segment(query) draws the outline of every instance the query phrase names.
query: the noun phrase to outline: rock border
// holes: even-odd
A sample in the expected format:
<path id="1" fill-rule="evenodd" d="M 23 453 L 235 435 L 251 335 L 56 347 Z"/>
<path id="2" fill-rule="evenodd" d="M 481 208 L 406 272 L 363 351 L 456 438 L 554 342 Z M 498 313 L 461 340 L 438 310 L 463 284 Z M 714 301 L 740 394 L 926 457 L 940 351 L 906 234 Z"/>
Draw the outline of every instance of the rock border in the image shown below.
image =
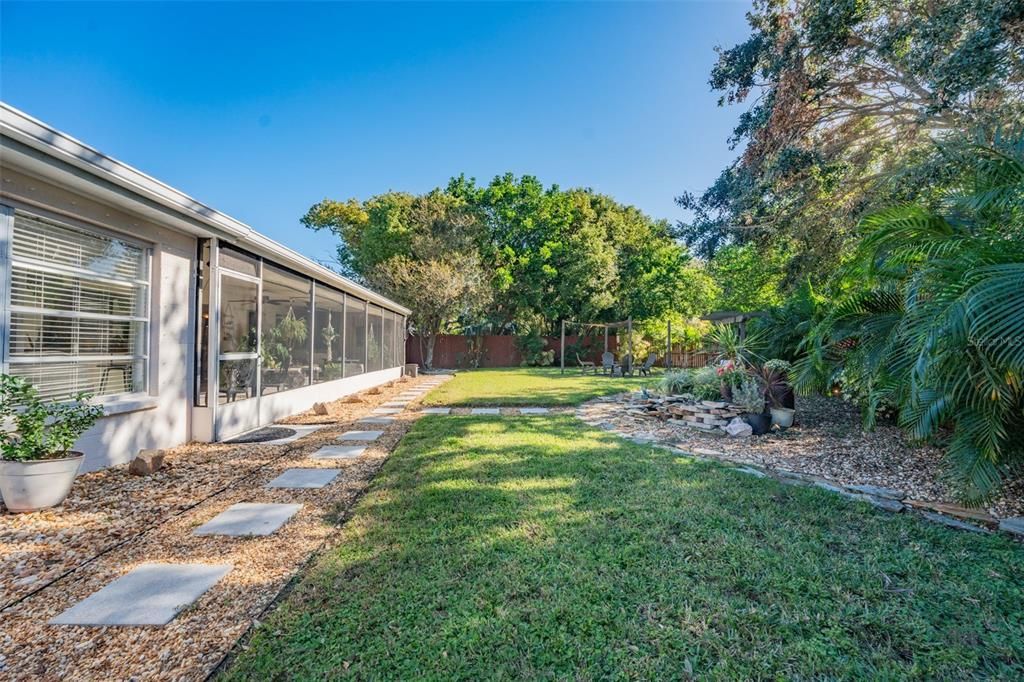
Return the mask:
<path id="1" fill-rule="evenodd" d="M 739 464 L 718 451 L 704 448 L 685 449 L 674 442 L 642 434 L 629 433 L 608 422 L 587 418 L 585 409 L 588 404 L 613 401 L 616 397 L 602 397 L 579 405 L 575 410 L 576 417 L 585 423 L 641 445 L 648 445 L 676 452 L 697 459 L 716 462 L 736 471 L 761 478 L 770 478 L 784 484 L 820 488 L 854 500 L 865 502 L 881 510 L 892 513 L 911 512 L 929 521 L 959 530 L 984 534 L 990 534 L 997 531 L 1024 542 L 1024 516 L 999 519 L 982 510 L 943 503 L 908 498 L 904 492 L 896 489 L 860 484 L 848 485 L 821 476 L 748 464 Z"/>

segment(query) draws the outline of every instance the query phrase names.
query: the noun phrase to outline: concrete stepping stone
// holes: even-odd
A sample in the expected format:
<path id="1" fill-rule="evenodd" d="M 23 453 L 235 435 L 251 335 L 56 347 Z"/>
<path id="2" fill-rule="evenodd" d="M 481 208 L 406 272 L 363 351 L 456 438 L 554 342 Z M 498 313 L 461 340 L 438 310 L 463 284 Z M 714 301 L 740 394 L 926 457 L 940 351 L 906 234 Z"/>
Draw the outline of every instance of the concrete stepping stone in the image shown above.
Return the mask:
<path id="1" fill-rule="evenodd" d="M 371 414 L 376 415 L 393 415 L 402 413 L 405 410 L 401 408 L 377 408 L 373 410 L 372 409 Z"/>
<path id="2" fill-rule="evenodd" d="M 402 408 L 406 407 L 409 403 L 409 401 L 390 401 L 392 402 L 383 403 L 380 407 L 389 408 Z"/>
<path id="3" fill-rule="evenodd" d="M 266 536 L 274 532 L 302 508 L 302 504 L 242 503 L 237 503 L 198 528 L 192 533 L 197 536 L 220 535 L 236 537 L 247 536 Z"/>
<path id="4" fill-rule="evenodd" d="M 440 408 L 428 408 L 421 410 L 421 414 L 430 414 L 447 415 L 451 413 L 451 408 L 438 407 Z"/>
<path id="5" fill-rule="evenodd" d="M 323 488 L 339 475 L 340 471 L 336 469 L 298 468 L 290 468 L 268 483 L 266 487 L 271 488 L 279 488 L 300 489 Z"/>
<path id="6" fill-rule="evenodd" d="M 500 408 L 472 408 L 470 414 L 473 415 L 500 415 Z"/>
<path id="7" fill-rule="evenodd" d="M 351 431 L 347 431 L 339 436 L 337 440 L 348 441 L 376 441 L 384 432 L 380 430 L 353 430 Z"/>
<path id="8" fill-rule="evenodd" d="M 360 456 L 367 448 L 366 446 L 352 445 L 328 445 L 322 447 L 310 456 L 311 459 L 322 460 L 352 459 Z"/>
<path id="9" fill-rule="evenodd" d="M 358 420 L 358 423 L 363 424 L 369 424 L 382 425 L 391 424 L 396 422 L 396 418 L 392 416 L 378 416 L 376 417 L 364 417 Z"/>
<path id="10" fill-rule="evenodd" d="M 520 408 L 519 413 L 525 415 L 535 415 L 546 414 L 550 413 L 550 409 L 542 407 L 527 407 L 525 408 Z"/>
<path id="11" fill-rule="evenodd" d="M 183 609 L 195 601 L 232 569 L 231 564 L 189 564 L 147 563 L 139 566 L 52 619 L 49 624 L 62 625 L 122 626 L 128 625 L 158 626 L 167 624 Z"/>

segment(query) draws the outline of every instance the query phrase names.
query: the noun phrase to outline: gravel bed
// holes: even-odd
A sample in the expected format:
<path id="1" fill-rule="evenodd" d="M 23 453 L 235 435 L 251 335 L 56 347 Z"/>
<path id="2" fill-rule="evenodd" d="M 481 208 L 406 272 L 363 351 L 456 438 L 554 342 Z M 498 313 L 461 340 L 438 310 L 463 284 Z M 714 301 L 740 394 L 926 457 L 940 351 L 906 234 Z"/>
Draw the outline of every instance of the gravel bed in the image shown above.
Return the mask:
<path id="1" fill-rule="evenodd" d="M 0 608 L 0 679 L 201 679 L 212 671 L 312 554 L 327 543 L 348 510 L 418 415 L 414 411 L 399 415 L 358 459 L 335 461 L 310 460 L 308 456 L 350 428 L 377 405 L 420 381 L 406 378 L 372 393 L 329 403 L 327 415 L 302 414 L 284 421 L 292 423 L 320 423 L 328 426 L 292 443 L 277 445 L 188 444 L 168 452 L 167 467 L 151 477 L 128 477 L 127 465 L 80 476 L 63 506 L 32 514 L 0 515 L 0 583 L 4 606 Z M 141 563 L 153 561 L 231 563 L 232 571 L 166 627 L 108 627 L 48 626 L 47 621 Z M 273 535 L 257 538 L 195 537 L 191 531 L 233 504 L 241 502 L 303 503 L 303 509 Z M 342 472 L 330 485 L 319 489 L 267 489 L 262 486 L 292 466 L 336 468 Z"/>
<path id="2" fill-rule="evenodd" d="M 798 399 L 797 424 L 783 432 L 776 430 L 761 437 L 731 438 L 723 434 L 709 434 L 684 426 L 626 414 L 626 396 L 590 402 L 581 408 L 580 417 L 594 424 L 608 424 L 631 435 L 672 442 L 682 449 L 700 454 L 700 450 L 712 451 L 716 457 L 740 463 L 825 477 L 843 484 L 864 484 L 898 489 L 917 500 L 955 505 L 959 502 L 945 475 L 944 453 L 939 448 L 912 444 L 896 425 L 881 424 L 872 432 L 862 431 L 860 415 L 854 406 L 838 398 L 815 396 Z M 1018 480 L 1005 486 L 1000 496 L 984 507 L 995 518 L 1024 516 L 1024 481 Z"/>

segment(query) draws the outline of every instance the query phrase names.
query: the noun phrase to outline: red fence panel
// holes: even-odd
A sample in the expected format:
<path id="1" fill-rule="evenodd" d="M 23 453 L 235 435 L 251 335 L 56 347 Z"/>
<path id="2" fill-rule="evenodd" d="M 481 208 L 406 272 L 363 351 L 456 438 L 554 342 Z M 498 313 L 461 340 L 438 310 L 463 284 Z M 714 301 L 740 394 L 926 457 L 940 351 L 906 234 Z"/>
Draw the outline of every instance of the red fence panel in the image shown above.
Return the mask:
<path id="1" fill-rule="evenodd" d="M 523 359 L 517 345 L 515 336 L 500 335 L 467 336 L 461 335 L 441 335 L 435 340 L 433 363 L 434 368 L 470 368 L 473 356 L 479 352 L 479 367 L 519 367 Z M 406 339 L 406 362 L 423 365 L 422 357 L 425 352 L 425 340 L 421 351 L 421 337 L 411 336 Z M 587 346 L 587 352 L 579 354 L 582 359 L 600 363 L 603 350 L 603 338 L 586 337 L 591 341 Z M 577 367 L 575 354 L 571 347 L 575 345 L 578 337 L 566 335 L 567 354 L 566 367 Z M 559 365 L 560 337 L 545 337 L 546 349 L 555 350 L 554 365 Z M 616 337 L 609 336 L 609 350 L 614 353 L 617 349 Z"/>

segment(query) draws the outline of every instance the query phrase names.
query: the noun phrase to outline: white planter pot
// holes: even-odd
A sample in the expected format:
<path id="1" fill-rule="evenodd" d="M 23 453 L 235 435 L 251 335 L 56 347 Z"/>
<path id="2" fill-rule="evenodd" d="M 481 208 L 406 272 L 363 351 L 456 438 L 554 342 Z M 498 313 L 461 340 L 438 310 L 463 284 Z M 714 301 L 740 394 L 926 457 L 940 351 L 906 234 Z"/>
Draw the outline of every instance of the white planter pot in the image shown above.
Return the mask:
<path id="1" fill-rule="evenodd" d="M 772 422 L 782 428 L 787 428 L 793 425 L 795 410 L 793 409 L 781 407 L 771 407 Z"/>
<path id="2" fill-rule="evenodd" d="M 19 462 L 20 461 L 0 461 L 0 491 L 4 503 L 10 512 L 29 512 L 58 505 L 66 498 L 83 460 L 84 454 L 74 452 L 73 456 L 57 459 Z"/>

